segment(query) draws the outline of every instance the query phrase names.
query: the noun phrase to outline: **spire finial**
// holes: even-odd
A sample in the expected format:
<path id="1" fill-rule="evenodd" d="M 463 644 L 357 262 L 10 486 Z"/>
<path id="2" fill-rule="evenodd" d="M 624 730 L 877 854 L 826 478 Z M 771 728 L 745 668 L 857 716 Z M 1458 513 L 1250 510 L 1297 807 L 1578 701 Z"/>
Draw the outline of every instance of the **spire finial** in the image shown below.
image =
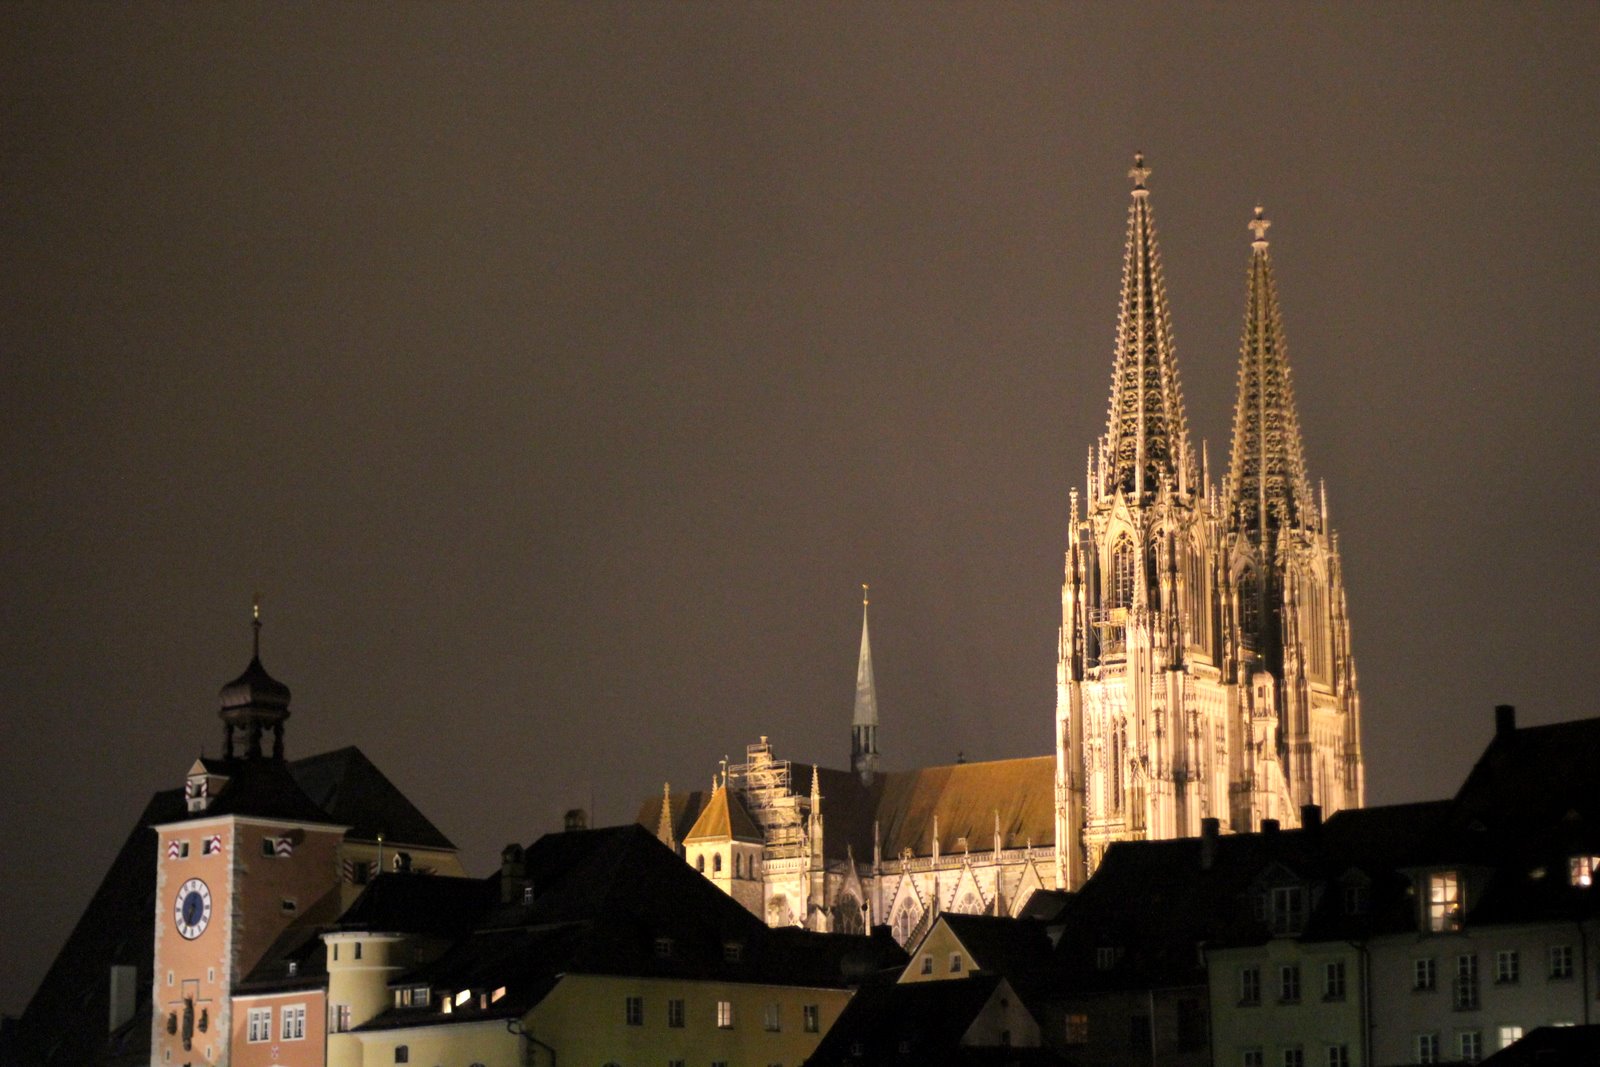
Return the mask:
<path id="1" fill-rule="evenodd" d="M 1247 228 L 1253 231 L 1255 238 L 1252 246 L 1257 249 L 1264 249 L 1268 243 L 1265 239 L 1265 233 L 1272 223 L 1265 216 L 1263 206 L 1257 205 L 1254 210 L 1254 215 L 1251 221 L 1247 224 Z"/>
<path id="2" fill-rule="evenodd" d="M 1144 154 L 1140 151 L 1136 151 L 1133 168 L 1129 171 L 1128 175 L 1134 182 L 1134 195 L 1148 191 L 1145 182 L 1152 172 L 1151 168 L 1146 166 Z"/>
<path id="3" fill-rule="evenodd" d="M 865 607 L 870 603 L 869 598 L 869 591 L 870 587 L 868 583 L 862 583 L 863 597 L 863 606 Z"/>
<path id="4" fill-rule="evenodd" d="M 253 596 L 252 611 L 253 646 L 253 656 L 259 658 L 261 624 L 260 609 L 261 595 L 258 590 Z"/>

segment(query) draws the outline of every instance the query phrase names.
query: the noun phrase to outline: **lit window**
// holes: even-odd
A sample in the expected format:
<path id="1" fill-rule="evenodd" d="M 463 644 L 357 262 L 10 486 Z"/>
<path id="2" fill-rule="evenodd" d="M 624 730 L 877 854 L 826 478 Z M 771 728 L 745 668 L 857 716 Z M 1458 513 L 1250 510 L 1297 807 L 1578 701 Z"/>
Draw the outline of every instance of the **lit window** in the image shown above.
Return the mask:
<path id="1" fill-rule="evenodd" d="M 1458 873 L 1452 871 L 1435 873 L 1428 876 L 1428 929 L 1433 932 L 1451 932 L 1459 930 L 1462 924 L 1460 889 Z"/>
<path id="2" fill-rule="evenodd" d="M 305 1037 L 305 1019 L 306 1009 L 304 1005 L 283 1006 L 281 1014 L 281 1040 L 299 1040 Z"/>
<path id="3" fill-rule="evenodd" d="M 819 1006 L 815 1004 L 808 1004 L 803 1006 L 803 1030 L 808 1033 L 819 1033 Z"/>
<path id="4" fill-rule="evenodd" d="M 1330 1001 L 1344 1000 L 1346 995 L 1346 966 L 1343 960 L 1327 962 L 1324 967 L 1324 999 Z"/>
<path id="5" fill-rule="evenodd" d="M 1068 1013 L 1065 1020 L 1065 1043 L 1069 1045 L 1083 1045 L 1089 1042 L 1089 1016 L 1085 1013 Z"/>
<path id="6" fill-rule="evenodd" d="M 1261 972 L 1259 966 L 1251 966 L 1240 969 L 1239 1000 L 1240 1005 L 1259 1005 L 1261 1001 Z"/>
<path id="7" fill-rule="evenodd" d="M 1600 866 L 1600 858 L 1592 856 L 1575 856 L 1570 858 L 1569 863 L 1570 884 L 1577 887 L 1588 887 L 1593 884 L 1596 866 Z"/>
<path id="8" fill-rule="evenodd" d="M 1573 963 L 1574 957 L 1573 946 L 1567 945 L 1549 947 L 1549 979 L 1572 979 L 1574 971 Z"/>
<path id="9" fill-rule="evenodd" d="M 781 1032 L 781 1006 L 776 1003 L 771 1003 L 765 1006 L 763 1026 L 765 1031 L 774 1032 Z"/>
<path id="10" fill-rule="evenodd" d="M 1464 1031 L 1457 1034 L 1457 1058 L 1466 1063 L 1475 1063 L 1482 1058 L 1482 1043 L 1481 1034 L 1477 1031 Z"/>
<path id="11" fill-rule="evenodd" d="M 1496 952 L 1496 984 L 1513 984 L 1519 982 L 1520 972 L 1519 954 L 1517 950 L 1501 950 Z"/>
<path id="12" fill-rule="evenodd" d="M 271 1008 L 252 1008 L 248 1010 L 247 1023 L 247 1039 L 251 1042 L 262 1042 L 270 1040 L 271 1034 Z"/>
<path id="13" fill-rule="evenodd" d="M 1326 1067 L 1350 1067 L 1349 1045 L 1340 1044 L 1327 1046 L 1326 1053 Z"/>
<path id="14" fill-rule="evenodd" d="M 1501 1049 L 1507 1048 L 1523 1037 L 1523 1030 L 1521 1026 L 1511 1025 L 1503 1025 L 1498 1027 L 1497 1034 L 1498 1042 Z"/>
<path id="15" fill-rule="evenodd" d="M 625 1001 L 625 1023 L 629 1026 L 642 1026 L 644 1013 L 642 996 L 626 996 Z"/>
<path id="16" fill-rule="evenodd" d="M 1436 989 L 1436 967 L 1435 960 L 1431 958 L 1414 959 L 1413 982 L 1413 991 L 1432 991 Z"/>
<path id="17" fill-rule="evenodd" d="M 716 1005 L 716 1026 L 720 1029 L 732 1029 L 734 1025 L 733 1018 L 733 1006 L 731 1001 L 719 1000 Z"/>
<path id="18" fill-rule="evenodd" d="M 490 998 L 491 1003 L 497 1002 L 505 996 L 507 991 L 506 986 L 501 986 L 494 990 Z"/>
<path id="19" fill-rule="evenodd" d="M 950 973 L 959 973 L 962 968 L 962 956 L 958 953 L 952 953 L 950 959 Z"/>
<path id="20" fill-rule="evenodd" d="M 352 1026 L 352 1006 L 348 1004 L 334 1004 L 331 1023 L 333 1032 L 338 1033 L 348 1032 Z"/>
<path id="21" fill-rule="evenodd" d="M 1415 1035 L 1414 1042 L 1415 1062 L 1419 1064 L 1430 1064 L 1439 1062 L 1440 1054 L 1440 1042 L 1438 1033 L 1420 1033 Z"/>
<path id="22" fill-rule="evenodd" d="M 1280 967 L 1279 1000 L 1283 1003 L 1294 1003 L 1299 1001 L 1301 997 L 1300 982 L 1300 968 L 1298 964 L 1285 964 Z"/>
<path id="23" fill-rule="evenodd" d="M 669 999 L 667 1003 L 667 1025 L 671 1028 L 683 1028 L 685 1024 L 685 1001 L 681 999 Z"/>

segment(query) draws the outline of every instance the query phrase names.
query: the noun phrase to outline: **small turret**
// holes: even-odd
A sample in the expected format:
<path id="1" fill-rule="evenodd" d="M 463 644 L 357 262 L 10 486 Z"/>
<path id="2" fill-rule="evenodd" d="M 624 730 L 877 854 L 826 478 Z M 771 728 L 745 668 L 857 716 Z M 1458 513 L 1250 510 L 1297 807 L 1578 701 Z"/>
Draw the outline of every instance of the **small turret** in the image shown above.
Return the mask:
<path id="1" fill-rule="evenodd" d="M 270 759 L 283 760 L 283 726 L 289 716 L 290 691 L 288 687 L 270 676 L 260 661 L 261 618 L 258 596 L 252 608 L 253 657 L 243 673 L 221 689 L 219 715 L 224 723 L 224 759 L 265 759 L 263 737 L 270 732 L 273 740 Z M 242 741 L 243 752 L 237 751 Z"/>

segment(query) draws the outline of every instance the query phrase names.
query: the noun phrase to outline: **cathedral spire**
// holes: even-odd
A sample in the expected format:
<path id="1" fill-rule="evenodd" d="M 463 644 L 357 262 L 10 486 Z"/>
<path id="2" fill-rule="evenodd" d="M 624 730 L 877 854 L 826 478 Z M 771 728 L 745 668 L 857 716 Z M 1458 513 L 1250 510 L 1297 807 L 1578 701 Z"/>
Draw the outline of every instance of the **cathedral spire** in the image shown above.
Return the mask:
<path id="1" fill-rule="evenodd" d="M 1175 356 L 1167 298 L 1146 182 L 1151 172 L 1139 152 L 1129 173 L 1134 182 L 1129 214 L 1110 403 L 1098 489 L 1103 493 L 1123 492 L 1137 498 L 1156 492 L 1164 478 L 1180 488 L 1194 482 L 1187 468 L 1192 462 Z"/>
<path id="2" fill-rule="evenodd" d="M 861 777 L 864 784 L 869 784 L 877 771 L 879 758 L 876 741 L 878 717 L 868 624 L 869 586 L 863 582 L 863 615 L 852 731 L 852 769 Z"/>
<path id="3" fill-rule="evenodd" d="M 1265 233 L 1271 224 L 1259 205 L 1248 227 L 1254 234 L 1248 277 L 1247 304 L 1240 359 L 1232 447 L 1227 487 L 1227 514 L 1234 527 L 1258 540 L 1271 530 L 1315 524 L 1317 504 L 1310 489 L 1294 398 L 1276 286 Z"/>

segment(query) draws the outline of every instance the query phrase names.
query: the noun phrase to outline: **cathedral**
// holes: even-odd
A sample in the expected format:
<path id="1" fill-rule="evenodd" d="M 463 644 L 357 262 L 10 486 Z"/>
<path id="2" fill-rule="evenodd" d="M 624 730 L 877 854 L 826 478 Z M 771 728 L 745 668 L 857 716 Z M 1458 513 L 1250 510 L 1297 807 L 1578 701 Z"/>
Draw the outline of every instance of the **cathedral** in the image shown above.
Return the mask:
<path id="1" fill-rule="evenodd" d="M 1329 527 L 1326 490 L 1313 491 L 1301 440 L 1264 212 L 1253 216 L 1230 461 L 1220 487 L 1189 435 L 1143 155 L 1133 167 L 1107 424 L 1089 453 L 1084 492 L 1071 488 L 1059 635 L 1054 755 L 893 771 L 879 768 L 878 716 L 865 597 L 849 770 L 837 770 L 778 759 L 767 737 L 749 747 L 745 763 L 721 768 L 708 791 L 664 796 L 643 806 L 639 819 L 702 873 L 768 923 L 847 932 L 886 922 L 902 944 L 915 942 L 941 912 L 1018 914 L 1036 889 L 1073 889 L 1085 883 L 1112 842 L 1198 836 L 1205 824 L 1236 833 L 1269 825 L 1296 826 L 1307 804 L 1329 814 L 1364 802 L 1359 700 L 1337 536 Z"/>

